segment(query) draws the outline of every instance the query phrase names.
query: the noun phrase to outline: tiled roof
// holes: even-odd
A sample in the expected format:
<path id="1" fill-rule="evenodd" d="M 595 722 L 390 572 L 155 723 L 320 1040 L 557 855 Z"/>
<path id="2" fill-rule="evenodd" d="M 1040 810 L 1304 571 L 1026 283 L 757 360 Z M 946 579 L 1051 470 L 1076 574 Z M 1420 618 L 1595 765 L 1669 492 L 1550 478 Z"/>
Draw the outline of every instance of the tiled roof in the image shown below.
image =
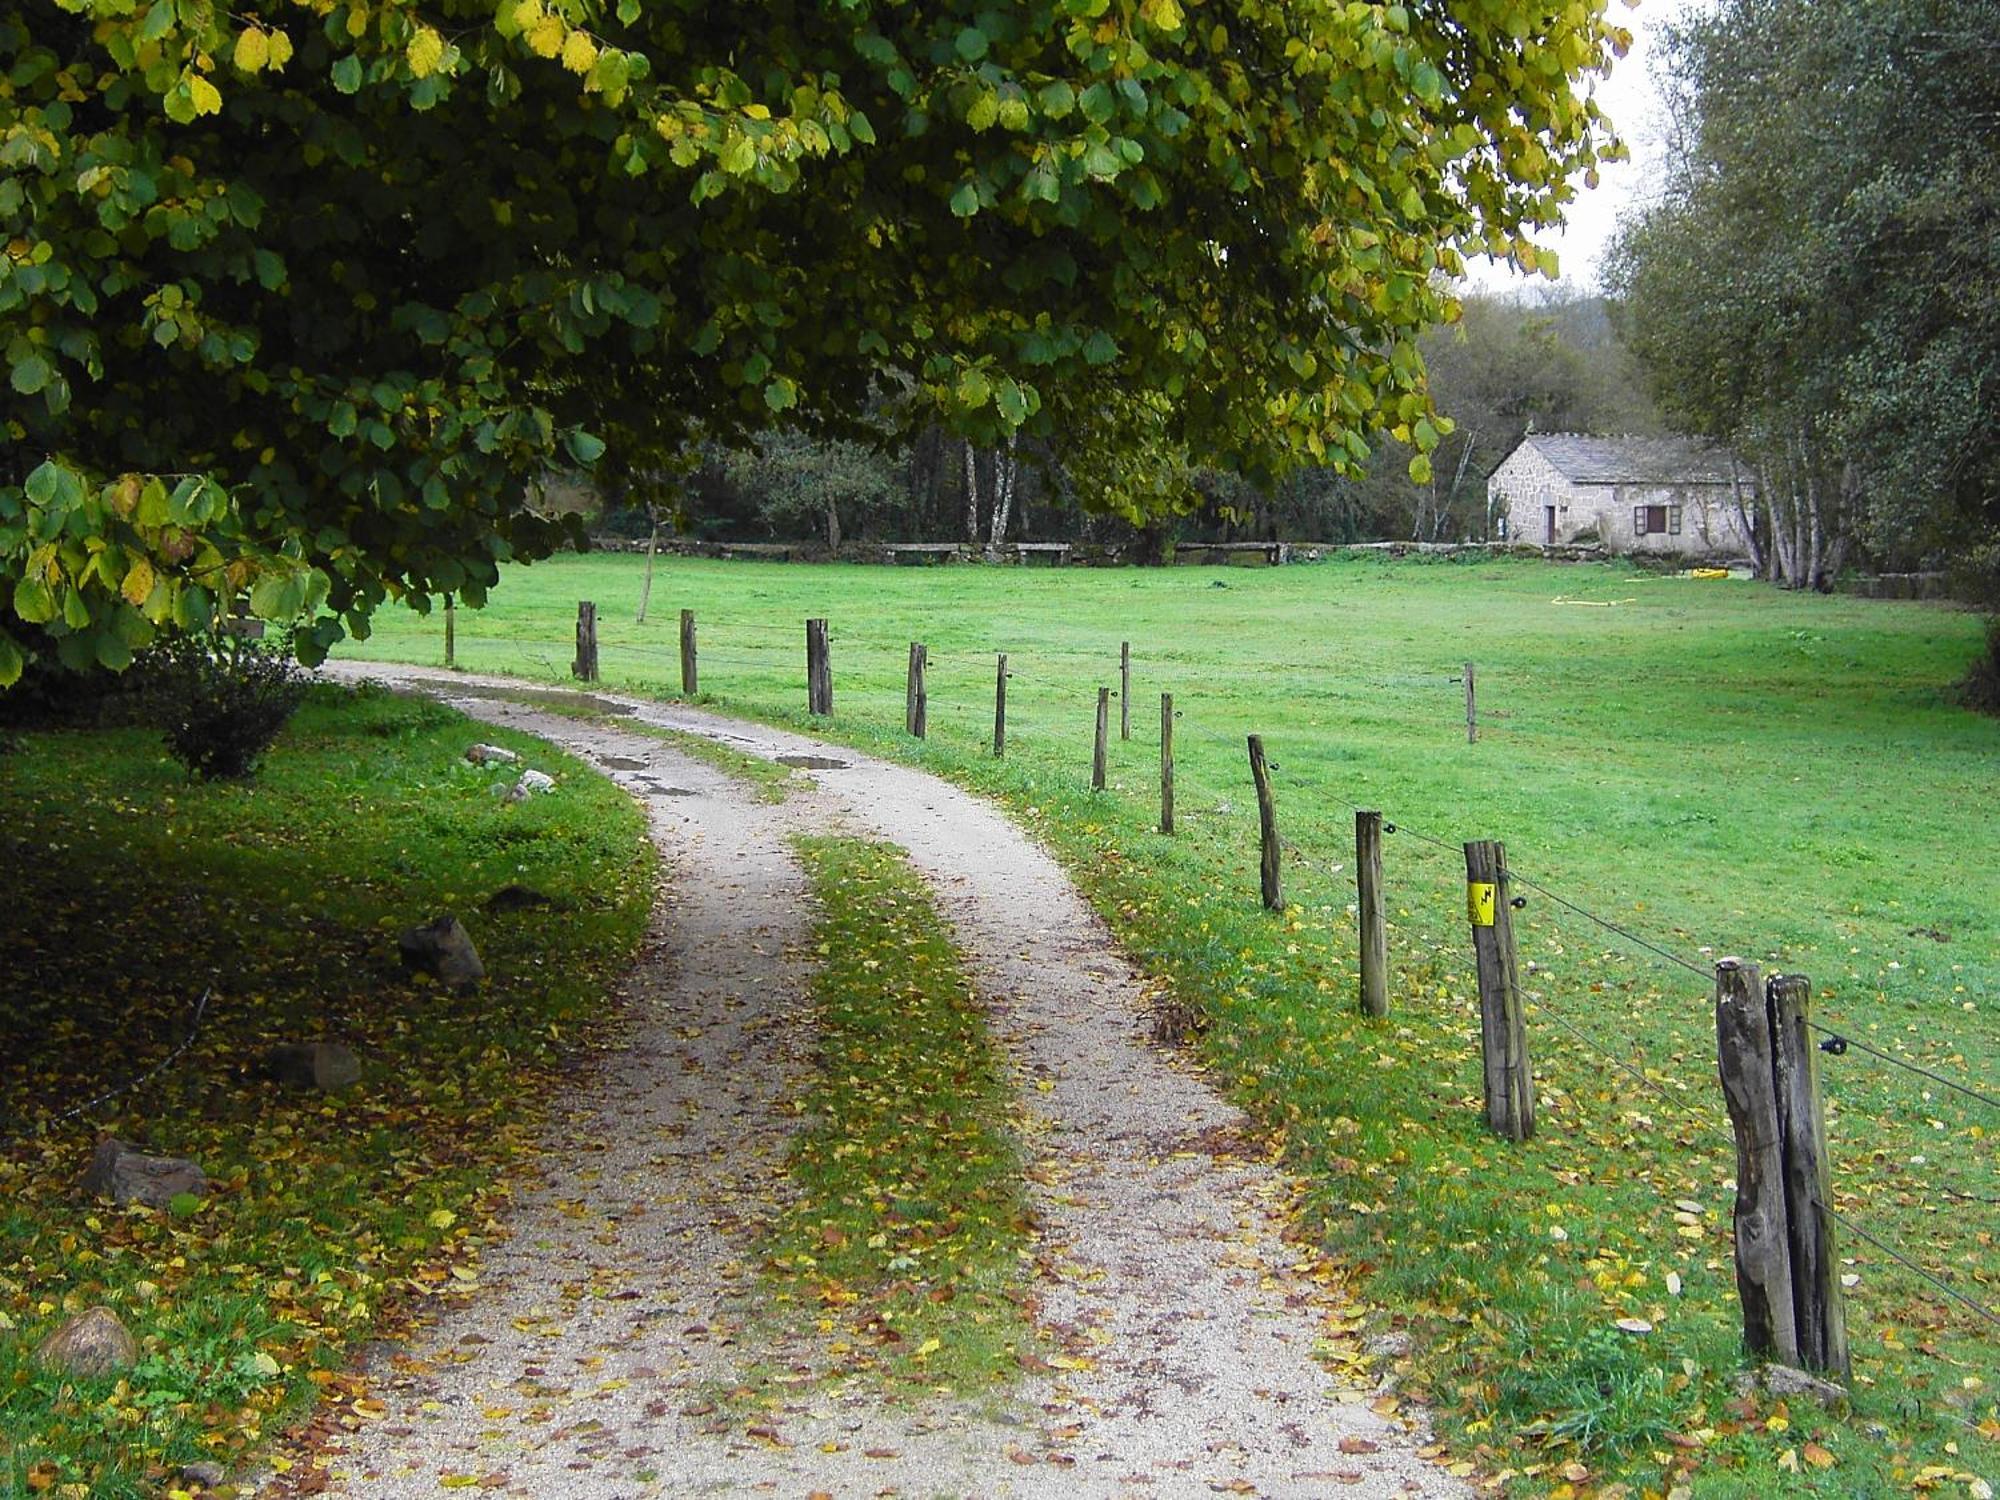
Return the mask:
<path id="1" fill-rule="evenodd" d="M 1728 451 L 1703 439 L 1684 437 L 1598 436 L 1567 433 L 1530 433 L 1523 439 L 1571 482 L 1595 484 L 1728 484 L 1731 478 Z"/>

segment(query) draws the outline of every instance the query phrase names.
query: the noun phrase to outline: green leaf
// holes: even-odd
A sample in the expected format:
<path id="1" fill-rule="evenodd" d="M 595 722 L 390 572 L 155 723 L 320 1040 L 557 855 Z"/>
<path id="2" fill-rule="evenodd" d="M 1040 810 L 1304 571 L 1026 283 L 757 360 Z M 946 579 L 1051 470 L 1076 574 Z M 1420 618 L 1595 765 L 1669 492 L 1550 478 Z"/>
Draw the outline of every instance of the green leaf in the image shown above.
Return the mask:
<path id="1" fill-rule="evenodd" d="M 363 81 L 363 70 L 359 57 L 349 54 L 338 60 L 331 69 L 331 78 L 336 90 L 345 95 L 352 95 L 359 91 Z"/>
<path id="2" fill-rule="evenodd" d="M 763 395 L 767 407 L 774 412 L 781 412 L 795 406 L 797 399 L 797 387 L 794 381 L 781 375 L 764 386 Z"/>
<path id="3" fill-rule="evenodd" d="M 17 616 L 27 623 L 44 624 L 54 620 L 58 612 L 54 593 L 43 579 L 25 576 L 17 581 L 13 596 L 13 607 Z"/>
<path id="4" fill-rule="evenodd" d="M 32 395 L 40 392 L 48 383 L 53 373 L 53 368 L 48 359 L 37 349 L 15 363 L 12 368 L 11 381 L 14 389 L 22 395 Z"/>
<path id="5" fill-rule="evenodd" d="M 1038 99 L 1044 113 L 1052 119 L 1061 119 L 1067 117 L 1075 107 L 1076 98 L 1073 90 L 1067 82 L 1057 80 L 1046 85 L 1039 91 Z"/>
<path id="6" fill-rule="evenodd" d="M 1109 363 L 1117 357 L 1118 351 L 1117 344 L 1108 333 L 1100 329 L 1093 333 L 1082 348 L 1085 359 L 1090 365 L 1097 366 Z"/>
<path id="7" fill-rule="evenodd" d="M 955 40 L 955 49 L 959 57 L 968 62 L 976 62 L 985 57 L 989 49 L 989 40 L 985 32 L 975 26 L 967 26 L 960 31 Z"/>
<path id="8" fill-rule="evenodd" d="M 1412 482 L 1421 485 L 1429 484 L 1433 476 L 1432 462 L 1427 454 L 1419 453 L 1411 458 L 1408 467 L 1408 473 Z"/>
<path id="9" fill-rule="evenodd" d="M 978 213 L 980 206 L 979 194 L 974 183 L 968 180 L 960 185 L 950 198 L 950 208 L 952 213 L 959 218 L 969 219 Z"/>
<path id="10" fill-rule="evenodd" d="M 25 659 L 19 646 L 10 635 L 0 630 L 0 688 L 9 688 L 19 681 L 25 666 Z"/>
<path id="11" fill-rule="evenodd" d="M 602 439 L 582 429 L 571 429 L 565 443 L 576 462 L 587 465 L 594 464 L 606 452 L 606 445 Z"/>

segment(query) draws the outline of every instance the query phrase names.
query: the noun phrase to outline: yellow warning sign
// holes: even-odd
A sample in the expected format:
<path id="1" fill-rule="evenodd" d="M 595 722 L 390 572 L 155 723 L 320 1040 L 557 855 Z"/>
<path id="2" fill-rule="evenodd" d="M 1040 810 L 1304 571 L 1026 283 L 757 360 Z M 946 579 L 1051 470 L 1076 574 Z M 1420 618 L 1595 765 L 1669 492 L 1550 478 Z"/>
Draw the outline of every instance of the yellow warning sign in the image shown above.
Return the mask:
<path id="1" fill-rule="evenodd" d="M 1473 926 L 1494 926 L 1495 918 L 1496 885 L 1489 882 L 1467 882 L 1467 905 L 1469 920 Z"/>

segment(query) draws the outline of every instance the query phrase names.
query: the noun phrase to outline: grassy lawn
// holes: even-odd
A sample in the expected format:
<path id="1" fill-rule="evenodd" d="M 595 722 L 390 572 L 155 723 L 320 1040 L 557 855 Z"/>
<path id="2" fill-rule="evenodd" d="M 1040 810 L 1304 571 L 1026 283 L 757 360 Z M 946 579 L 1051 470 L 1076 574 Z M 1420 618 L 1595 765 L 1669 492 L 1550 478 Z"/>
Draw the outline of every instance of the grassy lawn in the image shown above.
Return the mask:
<path id="1" fill-rule="evenodd" d="M 1220 1071 L 1314 1177 L 1327 1242 L 1421 1339 L 1414 1384 L 1439 1404 L 1446 1434 L 1524 1491 L 1692 1488 L 1697 1495 L 1966 1493 L 2000 1478 L 2000 1332 L 1852 1236 L 1843 1242 L 1857 1374 L 1850 1417 L 1734 1395 L 1738 1327 L 1728 1226 L 1734 1158 L 1716 1079 L 1707 982 L 1532 890 L 1517 917 L 1542 1115 L 1536 1141 L 1510 1149 L 1482 1132 L 1459 840 L 1502 837 L 1517 872 L 1700 967 L 1726 952 L 1813 977 L 1822 1018 L 1880 1050 L 1992 1091 L 1999 1076 L 2000 725 L 1957 709 L 1948 694 L 1978 642 L 1976 619 L 1933 607 L 1782 594 L 1757 585 L 1654 577 L 1615 566 L 1349 560 L 1289 568 L 1086 571 L 819 567 L 662 561 L 647 626 L 632 624 L 642 560 L 591 556 L 511 573 L 486 611 L 459 615 L 458 661 L 469 669 L 564 677 L 578 598 L 595 599 L 606 682 L 668 695 L 677 687 L 677 610 L 698 611 L 703 689 L 721 709 L 802 723 L 804 617 L 832 620 L 837 737 L 914 760 L 998 796 L 1059 852 L 1135 950 L 1218 1017 L 1205 1045 Z M 1988 1307 L 2000 1302 L 2000 1112 L 1855 1051 L 1823 1059 L 1838 1210 Z M 1403 830 L 1388 840 L 1393 1014 L 1385 1025 L 1355 1017 L 1351 804 L 1381 807 Z M 1258 909 L 1254 813 L 1242 735 L 1261 732 L 1274 762 L 1291 906 L 1281 918 Z M 1116 684 L 1119 641 L 1134 645 L 1133 740 L 1112 743 L 1110 793 L 1087 791 L 1096 687 Z M 1154 832 L 1159 692 L 1176 695 L 1179 836 Z M 440 622 L 389 615 L 349 656 L 437 661 Z M 903 673 L 911 638 L 930 646 L 929 742 L 902 735 Z M 997 650 L 1011 654 L 1008 757 L 986 753 Z M 1467 745 L 1458 675 L 1467 659 L 1479 666 L 1482 737 Z"/>
<path id="2" fill-rule="evenodd" d="M 316 689 L 250 784 L 190 784 L 152 731 L 36 732 L 0 758 L 0 859 L 8 870 L 9 954 L 0 978 L 0 1496 L 157 1496 L 190 1460 L 231 1460 L 269 1440 L 324 1389 L 350 1407 L 359 1391 L 341 1371 L 355 1342 L 390 1331 L 433 1298 L 471 1290 L 512 1174 L 529 1167 L 537 1120 L 578 1040 L 604 1021 L 606 987 L 635 949 L 651 899 L 652 861 L 637 808 L 600 776 L 526 736 L 477 726 L 436 705 Z M 86 1199 L 78 1186 L 98 1129 L 204 1166 L 212 1195 L 188 1214 L 119 1207 Z M 110 1304 L 141 1341 L 141 1364 L 124 1378 L 65 1383 L 31 1365 L 33 1346 L 71 1311 Z M 459 997 L 399 971 L 395 932 L 442 911 L 457 912 L 481 949 L 490 977 L 477 996 Z M 339 1097 L 287 1091 L 261 1076 L 259 1060 L 272 1042 L 345 1038 L 364 1060 L 361 1086 Z M 469 767 L 461 754 L 475 739 L 510 745 L 559 778 L 559 790 L 514 808 L 494 796 L 506 770 Z M 174 1048 L 203 989 L 213 992 L 188 1053 L 140 1089 L 46 1130 L 53 1115 L 141 1074 Z M 518 882 L 550 896 L 550 906 L 488 915 L 485 897 Z"/>
<path id="3" fill-rule="evenodd" d="M 1011 1093 L 970 980 L 925 884 L 895 847 L 847 837 L 799 840 L 820 913 L 814 931 L 818 1072 L 801 1106 L 814 1125 L 795 1144 L 788 1166 L 796 1195 L 768 1251 L 773 1302 L 798 1326 L 816 1330 L 824 1361 L 812 1373 L 840 1378 L 862 1376 L 962 1391 L 984 1389 L 1014 1376 L 1030 1345 L 1019 1285 L 1028 1236 L 1018 1148 L 1009 1129 Z"/>

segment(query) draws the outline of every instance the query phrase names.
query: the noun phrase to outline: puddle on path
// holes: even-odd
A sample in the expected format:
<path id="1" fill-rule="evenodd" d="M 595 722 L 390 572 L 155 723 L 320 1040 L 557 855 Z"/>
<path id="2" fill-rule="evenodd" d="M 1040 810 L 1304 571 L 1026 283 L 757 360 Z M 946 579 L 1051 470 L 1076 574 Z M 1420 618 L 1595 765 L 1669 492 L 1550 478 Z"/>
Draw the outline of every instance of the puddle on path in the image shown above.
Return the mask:
<path id="1" fill-rule="evenodd" d="M 440 678 L 415 679 L 417 685 L 448 695 L 513 702 L 530 706 L 542 706 L 621 717 L 632 717 L 637 711 L 635 706 L 618 702 L 593 694 L 567 689 L 523 687 L 500 687 Z"/>
<path id="2" fill-rule="evenodd" d="M 841 760 L 806 754 L 784 754 L 774 757 L 778 763 L 797 768 L 812 770 L 846 769 L 850 763 Z"/>
<path id="3" fill-rule="evenodd" d="M 608 769 L 629 771 L 646 769 L 650 763 L 644 760 L 613 754 L 605 754 L 598 757 L 599 763 Z"/>

